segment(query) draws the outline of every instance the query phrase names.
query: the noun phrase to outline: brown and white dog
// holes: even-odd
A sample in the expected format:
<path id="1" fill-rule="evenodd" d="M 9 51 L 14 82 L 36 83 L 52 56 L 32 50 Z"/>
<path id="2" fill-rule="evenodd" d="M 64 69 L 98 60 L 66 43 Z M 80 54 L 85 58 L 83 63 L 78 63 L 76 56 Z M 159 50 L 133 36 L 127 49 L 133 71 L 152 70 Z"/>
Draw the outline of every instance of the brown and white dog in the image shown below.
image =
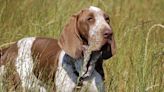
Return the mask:
<path id="1" fill-rule="evenodd" d="M 46 84 L 49 79 L 54 87 L 54 91 L 61 92 L 73 92 L 76 86 L 76 83 L 79 75 L 75 73 L 75 71 L 80 72 L 79 67 L 83 65 L 78 62 L 84 62 L 80 59 L 83 58 L 83 45 L 90 45 L 94 40 L 97 44 L 94 51 L 98 51 L 103 52 L 99 58 L 96 63 L 96 67 L 91 76 L 83 81 L 83 85 L 81 91 L 85 90 L 86 87 L 89 92 L 104 92 L 104 87 L 103 82 L 104 74 L 102 66 L 103 59 L 107 59 L 113 56 L 115 52 L 115 43 L 113 33 L 110 24 L 109 16 L 99 8 L 92 6 L 88 8 L 83 10 L 78 13 L 72 16 L 68 23 L 67 23 L 58 40 L 49 38 L 41 37 L 32 37 L 24 38 L 7 48 L 1 49 L 0 64 L 0 74 L 3 75 L 10 70 L 14 72 L 7 73 L 13 78 L 7 78 L 12 80 L 14 85 L 20 84 L 22 88 L 30 89 L 36 87 L 40 89 L 40 91 L 46 91 L 46 86 L 41 84 Z M 73 67 L 72 62 L 74 63 L 75 67 Z"/>

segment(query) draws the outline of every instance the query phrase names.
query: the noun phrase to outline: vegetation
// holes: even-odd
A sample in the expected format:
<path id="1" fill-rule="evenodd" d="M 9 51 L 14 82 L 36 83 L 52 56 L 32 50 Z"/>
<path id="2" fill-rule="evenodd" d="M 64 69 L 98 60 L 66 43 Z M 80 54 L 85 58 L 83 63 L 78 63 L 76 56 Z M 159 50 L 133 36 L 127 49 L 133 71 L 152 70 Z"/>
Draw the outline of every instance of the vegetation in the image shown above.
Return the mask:
<path id="1" fill-rule="evenodd" d="M 0 0 L 0 44 L 1 46 L 7 43 L 13 42 L 24 37 L 35 36 L 44 36 L 49 37 L 58 38 L 60 33 L 63 29 L 64 25 L 71 15 L 82 9 L 91 5 L 97 6 L 101 8 L 109 14 L 111 18 L 111 23 L 115 37 L 116 42 L 117 46 L 117 54 L 112 58 L 108 60 L 104 63 L 105 76 L 105 80 L 106 88 L 107 92 L 164 92 L 164 26 L 161 24 L 164 24 L 164 0 Z M 0 92 L 4 91 L 2 89 Z"/>

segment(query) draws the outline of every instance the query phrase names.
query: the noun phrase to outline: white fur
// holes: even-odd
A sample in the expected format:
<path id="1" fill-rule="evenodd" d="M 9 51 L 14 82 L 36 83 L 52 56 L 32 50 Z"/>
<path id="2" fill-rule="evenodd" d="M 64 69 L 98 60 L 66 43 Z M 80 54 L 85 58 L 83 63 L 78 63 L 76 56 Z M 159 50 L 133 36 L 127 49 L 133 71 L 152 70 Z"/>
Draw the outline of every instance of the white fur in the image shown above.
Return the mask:
<path id="1" fill-rule="evenodd" d="M 3 81 L 2 83 L 3 75 L 4 75 L 6 71 L 5 70 L 5 66 L 3 64 L 0 68 L 0 86 L 3 86 Z"/>
<path id="2" fill-rule="evenodd" d="M 101 11 L 101 9 L 97 7 L 93 6 L 90 6 L 89 10 L 98 11 L 96 12 Z"/>
<path id="3" fill-rule="evenodd" d="M 33 62 L 31 50 L 33 43 L 34 42 L 36 38 L 34 37 L 30 37 L 28 38 L 24 38 L 18 41 L 17 45 L 18 49 L 18 57 L 16 58 L 15 67 L 16 65 L 16 70 L 18 73 L 20 77 L 22 84 L 22 86 L 25 90 L 25 88 L 30 89 L 31 87 L 35 87 L 39 88 L 41 92 L 45 92 L 46 91 L 45 88 L 44 88 L 39 85 L 39 81 L 35 76 L 33 73 Z"/>
<path id="4" fill-rule="evenodd" d="M 63 52 L 62 50 L 59 57 L 58 68 L 58 69 L 56 73 L 56 82 L 55 80 L 56 87 L 56 91 L 59 92 L 73 92 L 74 89 L 76 85 L 69 77 L 67 73 L 64 69 L 62 65 L 63 61 L 63 58 L 65 54 L 64 50 Z M 77 77 L 76 76 L 73 72 L 73 70 L 71 66 L 66 66 L 69 71 L 72 72 L 71 77 L 76 80 Z"/>
<path id="5" fill-rule="evenodd" d="M 76 86 L 76 85 L 70 78 L 68 74 L 65 70 L 62 65 L 63 61 L 63 56 L 64 58 L 65 52 L 63 51 L 61 51 L 59 58 L 58 69 L 56 73 L 56 80 L 55 78 L 56 90 L 58 92 L 74 92 L 74 90 Z M 84 84 L 80 92 L 85 92 L 86 89 L 86 87 L 89 92 L 104 92 L 104 87 L 102 78 L 100 74 L 95 70 L 94 71 L 90 78 L 89 78 L 85 80 L 84 79 Z M 66 65 L 67 69 L 69 69 L 69 72 L 71 73 L 70 77 L 71 75 L 72 79 L 76 81 L 77 80 L 77 76 L 74 74 L 72 66 L 67 65 L 67 67 Z M 82 62 L 83 62 L 80 58 L 78 62 L 77 60 L 75 63 L 76 68 L 78 71 L 79 73 L 80 71 L 80 67 L 82 66 Z"/>
<path id="6" fill-rule="evenodd" d="M 5 66 L 3 64 L 0 68 L 0 75 L 3 75 L 5 72 Z"/>
<path id="7" fill-rule="evenodd" d="M 93 12 L 95 19 L 95 24 L 90 27 L 89 34 L 90 38 L 94 38 L 94 41 L 90 41 L 89 44 L 93 44 L 92 43 L 96 44 L 96 42 L 101 42 L 103 39 L 102 40 L 103 36 L 102 38 L 103 34 L 102 36 L 103 28 L 107 27 L 106 28 L 112 29 L 110 27 L 104 18 L 104 14 L 102 10 L 101 9 L 97 7 L 92 6 L 89 8 L 90 12 Z"/>

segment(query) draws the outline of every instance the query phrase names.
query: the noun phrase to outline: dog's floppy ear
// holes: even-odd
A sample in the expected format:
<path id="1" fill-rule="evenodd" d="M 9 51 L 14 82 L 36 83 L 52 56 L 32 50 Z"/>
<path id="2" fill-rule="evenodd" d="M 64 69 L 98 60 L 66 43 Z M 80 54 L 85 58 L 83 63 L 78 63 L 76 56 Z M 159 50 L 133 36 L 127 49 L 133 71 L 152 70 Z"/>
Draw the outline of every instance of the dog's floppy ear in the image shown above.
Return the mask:
<path id="1" fill-rule="evenodd" d="M 67 54 L 73 58 L 77 59 L 78 58 L 82 55 L 82 45 L 83 43 L 80 37 L 77 26 L 78 16 L 78 14 L 74 15 L 72 15 L 70 20 L 69 21 L 65 26 L 64 29 L 61 34 L 59 38 L 58 45 L 59 43 L 59 45 L 66 53 Z"/>
<path id="2" fill-rule="evenodd" d="M 116 46 L 113 34 L 111 38 L 108 42 L 109 43 L 105 45 L 102 49 L 102 58 L 104 59 L 108 59 L 113 56 L 116 52 Z"/>

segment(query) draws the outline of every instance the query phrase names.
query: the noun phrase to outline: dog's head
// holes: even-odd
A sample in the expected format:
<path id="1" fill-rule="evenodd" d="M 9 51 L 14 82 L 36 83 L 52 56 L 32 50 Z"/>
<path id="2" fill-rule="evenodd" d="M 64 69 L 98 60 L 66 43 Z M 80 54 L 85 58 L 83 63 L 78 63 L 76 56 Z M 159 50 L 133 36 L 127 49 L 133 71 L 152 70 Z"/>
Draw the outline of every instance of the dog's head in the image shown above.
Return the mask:
<path id="1" fill-rule="evenodd" d="M 69 21 L 66 25 L 60 36 L 59 40 L 59 44 L 62 49 L 70 56 L 76 59 L 82 56 L 83 50 L 83 45 L 94 45 L 93 51 L 102 51 L 102 57 L 105 59 L 107 59 L 114 55 L 115 51 L 115 42 L 114 37 L 110 24 L 110 19 L 108 15 L 103 11 L 99 8 L 92 6 L 89 7 L 89 8 L 81 10 L 79 13 L 72 15 L 70 20 Z"/>

